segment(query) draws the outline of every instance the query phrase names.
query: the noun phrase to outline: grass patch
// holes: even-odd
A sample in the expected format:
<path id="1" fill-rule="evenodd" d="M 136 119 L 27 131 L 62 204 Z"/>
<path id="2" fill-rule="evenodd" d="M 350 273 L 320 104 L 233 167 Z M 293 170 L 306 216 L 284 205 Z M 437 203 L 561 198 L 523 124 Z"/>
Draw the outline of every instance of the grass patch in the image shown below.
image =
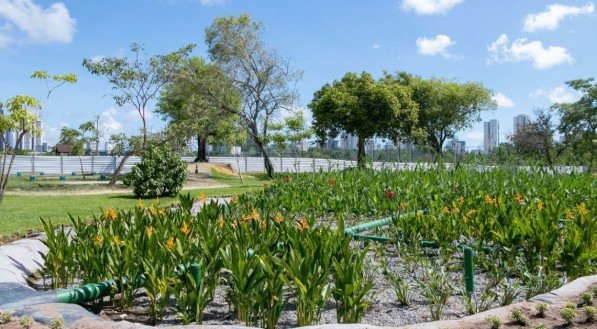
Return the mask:
<path id="1" fill-rule="evenodd" d="M 0 207 L 0 239 L 6 240 L 12 237 L 42 230 L 39 218 L 50 219 L 56 224 L 70 224 L 68 214 L 77 217 L 92 219 L 93 214 L 99 214 L 103 209 L 116 208 L 125 210 L 134 208 L 139 200 L 130 193 L 117 194 L 89 195 L 27 196 L 6 195 L 3 203 Z M 229 185 L 229 187 L 217 188 L 205 188 L 182 191 L 182 194 L 189 193 L 196 196 L 202 191 L 209 197 L 226 196 L 243 193 L 263 187 L 263 182 L 251 177 L 243 177 L 245 182 L 241 183 L 238 177 L 214 173 L 214 179 L 223 184 Z M 159 199 L 161 204 L 177 202 L 177 197 L 167 197 Z M 147 204 L 151 203 L 152 199 L 143 201 Z"/>

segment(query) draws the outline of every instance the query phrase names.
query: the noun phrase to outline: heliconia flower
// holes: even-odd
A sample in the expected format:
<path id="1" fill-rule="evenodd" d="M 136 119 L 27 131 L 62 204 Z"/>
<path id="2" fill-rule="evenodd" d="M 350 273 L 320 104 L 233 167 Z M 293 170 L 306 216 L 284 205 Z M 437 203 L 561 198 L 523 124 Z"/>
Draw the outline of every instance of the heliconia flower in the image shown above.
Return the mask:
<path id="1" fill-rule="evenodd" d="M 292 179 L 293 178 L 287 175 L 285 175 L 283 179 L 285 183 L 287 183 L 291 182 Z"/>
<path id="2" fill-rule="evenodd" d="M 520 204 L 524 202 L 524 198 L 522 194 L 518 192 L 517 192 L 514 198 L 515 202 L 518 202 L 516 203 Z"/>
<path id="3" fill-rule="evenodd" d="M 231 198 L 230 202 L 233 204 L 237 202 L 238 200 L 238 196 L 235 194 L 231 196 Z"/>
<path id="4" fill-rule="evenodd" d="M 408 208 L 408 203 L 404 202 L 400 203 L 400 207 L 403 211 L 404 210 Z"/>
<path id="5" fill-rule="evenodd" d="M 537 209 L 538 211 L 542 211 L 545 207 L 545 204 L 541 201 L 540 200 L 537 204 Z"/>
<path id="6" fill-rule="evenodd" d="M 265 182 L 263 186 L 265 188 L 263 189 L 268 189 L 270 186 L 271 185 L 267 182 Z"/>
<path id="7" fill-rule="evenodd" d="M 149 209 L 150 212 L 152 216 L 156 216 L 158 212 L 158 209 L 154 206 L 156 205 L 152 205 Z"/>
<path id="8" fill-rule="evenodd" d="M 139 199 L 136 205 L 136 207 L 140 209 L 144 208 L 144 204 L 142 200 L 140 199 Z"/>
<path id="9" fill-rule="evenodd" d="M 391 199 L 391 200 L 395 198 L 395 194 L 394 192 L 390 190 L 386 190 L 384 193 L 386 198 Z"/>
<path id="10" fill-rule="evenodd" d="M 260 228 L 261 230 L 265 230 L 267 227 L 267 220 L 263 219 L 265 220 L 262 220 L 260 224 Z"/>
<path id="11" fill-rule="evenodd" d="M 299 220 L 298 224 L 298 228 L 301 233 L 308 229 L 309 227 L 307 219 L 304 217 L 303 217 Z"/>
<path id="12" fill-rule="evenodd" d="M 118 246 L 122 244 L 123 242 L 121 238 L 117 235 L 115 236 L 114 236 L 112 240 L 114 244 L 116 244 Z"/>
<path id="13" fill-rule="evenodd" d="M 221 214 L 218 219 L 218 225 L 221 230 L 223 228 L 225 223 L 224 220 L 223 216 Z"/>
<path id="14" fill-rule="evenodd" d="M 236 229 L 238 224 L 238 221 L 237 220 L 233 220 L 231 224 L 232 227 Z"/>
<path id="15" fill-rule="evenodd" d="M 259 212 L 255 209 L 253 209 L 251 215 L 250 214 L 251 219 L 255 220 L 256 222 L 260 217 L 260 216 Z"/>
<path id="16" fill-rule="evenodd" d="M 154 229 L 152 226 L 148 226 L 147 228 L 146 226 L 146 234 L 149 236 L 147 237 L 151 237 L 153 235 Z"/>
<path id="17" fill-rule="evenodd" d="M 187 224 L 188 223 L 184 222 L 183 223 L 180 229 L 182 233 L 183 232 L 186 236 L 187 235 L 190 233 L 190 229 Z"/>
<path id="18" fill-rule="evenodd" d="M 109 219 L 114 220 L 117 218 L 117 213 L 115 209 L 111 208 L 109 208 L 104 212 L 104 216 Z"/>
<path id="19" fill-rule="evenodd" d="M 174 249 L 176 244 L 175 245 L 174 239 L 173 237 L 169 237 L 166 242 L 166 247 L 168 250 L 172 250 Z"/>
<path id="20" fill-rule="evenodd" d="M 464 197 L 461 196 L 457 201 L 457 203 L 461 206 L 463 206 L 465 202 L 465 201 Z"/>
<path id="21" fill-rule="evenodd" d="M 581 216 L 587 215 L 588 213 L 588 209 L 586 207 L 584 202 L 582 203 L 580 203 L 577 208 L 578 212 Z"/>
<path id="22" fill-rule="evenodd" d="M 335 186 L 336 184 L 336 179 L 334 178 L 330 178 L 329 181 L 329 185 L 331 186 Z"/>
<path id="23" fill-rule="evenodd" d="M 475 216 L 477 212 L 477 210 L 473 209 L 471 210 L 470 210 L 466 213 L 465 217 L 469 217 L 468 218 Z"/>
<path id="24" fill-rule="evenodd" d="M 207 201 L 207 197 L 205 193 L 203 192 L 201 192 L 199 196 L 199 200 L 204 203 Z"/>
<path id="25" fill-rule="evenodd" d="M 444 206 L 442 209 L 442 213 L 445 215 L 449 214 L 450 212 L 450 210 L 448 206 Z"/>
<path id="26" fill-rule="evenodd" d="M 456 214 L 460 213 L 460 208 L 456 207 L 452 209 L 452 212 Z"/>
<path id="27" fill-rule="evenodd" d="M 160 215 L 165 216 L 166 214 L 166 209 L 167 208 L 164 207 L 160 208 L 159 213 Z"/>
<path id="28" fill-rule="evenodd" d="M 98 234 L 95 238 L 95 243 L 97 246 L 101 246 L 103 244 L 104 238 L 103 236 Z"/>
<path id="29" fill-rule="evenodd" d="M 486 194 L 484 197 L 484 202 L 489 205 L 494 205 L 495 203 L 495 199 L 490 196 L 492 195 Z"/>
<path id="30" fill-rule="evenodd" d="M 280 224 L 284 219 L 281 213 L 279 212 L 278 212 L 275 217 L 274 221 L 276 224 Z"/>
<path id="31" fill-rule="evenodd" d="M 574 212 L 570 209 L 566 208 L 564 214 L 565 212 L 565 218 L 568 219 L 573 219 L 574 217 Z"/>

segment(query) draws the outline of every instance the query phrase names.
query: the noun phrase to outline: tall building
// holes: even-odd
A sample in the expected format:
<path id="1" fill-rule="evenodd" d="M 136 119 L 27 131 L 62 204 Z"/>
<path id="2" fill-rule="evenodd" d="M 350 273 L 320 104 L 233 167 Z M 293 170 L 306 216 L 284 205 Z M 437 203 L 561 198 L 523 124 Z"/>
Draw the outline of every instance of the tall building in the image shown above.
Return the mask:
<path id="1" fill-rule="evenodd" d="M 342 135 L 341 143 L 341 147 L 344 149 L 350 150 L 357 149 L 358 147 L 358 137 L 352 134 L 346 133 Z"/>
<path id="2" fill-rule="evenodd" d="M 487 122 L 484 122 L 484 149 L 485 153 L 490 153 L 498 146 L 499 142 L 499 123 L 497 119 L 493 119 Z"/>
<path id="3" fill-rule="evenodd" d="M 327 137 L 329 138 L 325 141 L 324 148 L 332 150 L 333 149 L 338 149 L 338 140 Z"/>
<path id="4" fill-rule="evenodd" d="M 513 132 L 515 135 L 518 131 L 520 129 L 527 125 L 531 122 L 529 116 L 524 114 L 520 114 L 520 115 L 515 116 L 513 120 Z"/>
<path id="5" fill-rule="evenodd" d="M 466 151 L 466 143 L 465 141 L 453 140 L 448 143 L 447 148 L 452 150 L 454 154 L 458 154 L 460 155 L 465 153 Z"/>

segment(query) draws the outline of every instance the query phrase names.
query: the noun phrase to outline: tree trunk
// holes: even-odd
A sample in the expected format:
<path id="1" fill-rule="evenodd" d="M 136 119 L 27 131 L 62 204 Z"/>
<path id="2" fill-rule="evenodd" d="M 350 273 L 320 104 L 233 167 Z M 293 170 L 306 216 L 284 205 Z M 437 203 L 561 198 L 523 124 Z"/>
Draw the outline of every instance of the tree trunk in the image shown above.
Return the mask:
<path id="1" fill-rule="evenodd" d="M 360 135 L 362 136 L 358 136 L 358 146 L 357 163 L 357 167 L 360 168 L 365 168 L 366 164 L 365 151 L 365 140 L 364 136 Z"/>
<path id="2" fill-rule="evenodd" d="M 207 144 L 206 143 L 206 138 L 202 138 L 202 137 L 198 135 L 197 137 L 198 147 L 197 156 L 195 160 L 195 162 L 208 162 L 206 149 Z"/>
<path id="3" fill-rule="evenodd" d="M 261 141 L 256 139 L 255 141 L 261 152 L 263 156 L 264 160 L 264 165 L 267 172 L 267 174 L 269 178 L 273 178 L 274 170 L 273 166 L 269 157 L 267 153 L 267 151 L 265 147 Z"/>
<path id="4" fill-rule="evenodd" d="M 114 187 L 116 182 L 119 177 L 122 170 L 126 162 L 132 154 L 132 152 L 130 151 L 126 153 L 116 169 L 110 181 L 107 186 L 111 188 Z"/>
<path id="5" fill-rule="evenodd" d="M 144 115 L 142 115 L 142 125 L 143 139 L 142 150 L 144 150 L 146 148 L 147 144 L 147 132 L 146 123 L 146 119 Z M 126 158 L 126 155 L 125 156 Z"/>

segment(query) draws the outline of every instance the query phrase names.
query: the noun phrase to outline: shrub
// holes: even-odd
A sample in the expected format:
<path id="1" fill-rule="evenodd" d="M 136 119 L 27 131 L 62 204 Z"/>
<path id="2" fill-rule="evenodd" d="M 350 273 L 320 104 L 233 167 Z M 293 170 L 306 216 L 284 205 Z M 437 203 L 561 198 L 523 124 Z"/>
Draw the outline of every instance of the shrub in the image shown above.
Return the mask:
<path id="1" fill-rule="evenodd" d="M 66 328 L 65 320 L 62 318 L 53 318 L 53 319 L 49 321 L 48 325 L 50 329 L 62 329 Z"/>
<path id="2" fill-rule="evenodd" d="M 511 312 L 510 317 L 518 324 L 522 326 L 525 326 L 529 324 L 529 320 L 528 319 L 524 314 L 523 310 L 520 308 L 514 308 Z"/>
<path id="3" fill-rule="evenodd" d="M 549 306 L 545 303 L 541 302 L 536 307 L 537 313 L 538 311 L 538 316 L 542 318 L 545 316 L 545 312 L 547 311 L 548 307 Z"/>
<path id="4" fill-rule="evenodd" d="M 585 306 L 583 309 L 584 312 L 587 319 L 585 320 L 588 322 L 593 322 L 595 318 L 595 314 L 597 313 L 597 308 L 596 308 L 592 306 Z"/>
<path id="5" fill-rule="evenodd" d="M 592 301 L 593 295 L 591 292 L 586 292 L 582 294 L 581 297 L 583 301 L 583 304 L 588 306 L 592 305 Z"/>
<path id="6" fill-rule="evenodd" d="M 573 320 L 576 318 L 577 314 L 574 308 L 566 307 L 561 310 L 560 309 L 560 314 L 563 319 L 565 320 L 566 324 L 567 325 L 571 325 L 573 324 Z"/>
<path id="7" fill-rule="evenodd" d="M 23 328 L 28 329 L 32 326 L 34 321 L 33 320 L 30 316 L 26 315 L 21 318 L 19 323 Z"/>
<path id="8" fill-rule="evenodd" d="M 134 166 L 130 175 L 130 183 L 133 187 L 134 193 L 137 197 L 154 197 L 172 195 L 177 194 L 182 188 L 187 176 L 187 164 L 168 146 L 151 146 L 143 152 L 141 161 Z"/>
<path id="9" fill-rule="evenodd" d="M 494 315 L 489 315 L 485 320 L 485 322 L 489 325 L 491 329 L 499 329 L 502 325 L 503 324 L 502 320 L 498 317 Z"/>
<path id="10" fill-rule="evenodd" d="M 0 311 L 0 324 L 4 324 L 10 322 L 11 318 L 11 313 L 10 313 L 7 311 Z"/>

